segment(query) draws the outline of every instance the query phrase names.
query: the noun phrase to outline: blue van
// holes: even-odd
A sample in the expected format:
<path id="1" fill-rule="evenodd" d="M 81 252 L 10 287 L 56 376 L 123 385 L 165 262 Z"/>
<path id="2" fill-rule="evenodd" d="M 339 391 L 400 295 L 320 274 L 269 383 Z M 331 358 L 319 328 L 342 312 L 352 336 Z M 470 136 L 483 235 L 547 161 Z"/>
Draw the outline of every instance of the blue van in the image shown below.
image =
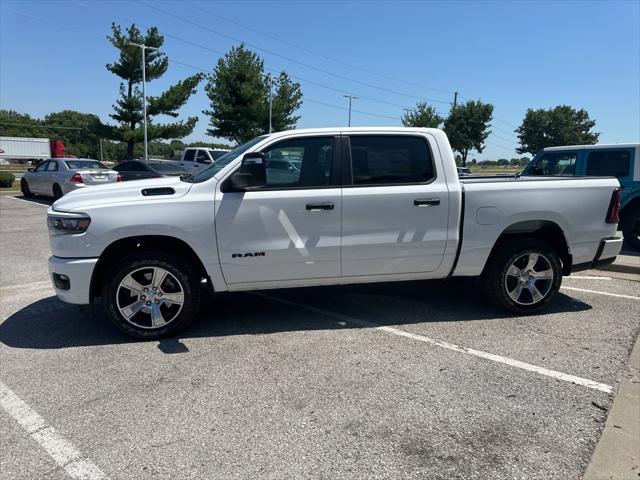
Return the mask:
<path id="1" fill-rule="evenodd" d="M 621 188 L 620 227 L 628 244 L 636 250 L 640 250 L 640 144 L 614 144 L 610 145 L 586 145 L 551 147 L 539 151 L 523 171 L 522 176 L 614 176 L 618 178 Z"/>

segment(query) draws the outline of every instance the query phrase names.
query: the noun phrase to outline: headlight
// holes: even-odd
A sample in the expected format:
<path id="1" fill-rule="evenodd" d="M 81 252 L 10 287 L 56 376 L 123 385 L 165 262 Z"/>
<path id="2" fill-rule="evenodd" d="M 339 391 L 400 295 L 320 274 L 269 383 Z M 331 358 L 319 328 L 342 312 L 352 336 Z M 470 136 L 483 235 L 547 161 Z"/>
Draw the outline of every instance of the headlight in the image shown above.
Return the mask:
<path id="1" fill-rule="evenodd" d="M 85 232 L 92 221 L 89 216 L 85 214 L 81 214 L 59 215 L 53 214 L 48 216 L 47 221 L 50 234 L 54 235 L 67 234 L 80 234 Z"/>

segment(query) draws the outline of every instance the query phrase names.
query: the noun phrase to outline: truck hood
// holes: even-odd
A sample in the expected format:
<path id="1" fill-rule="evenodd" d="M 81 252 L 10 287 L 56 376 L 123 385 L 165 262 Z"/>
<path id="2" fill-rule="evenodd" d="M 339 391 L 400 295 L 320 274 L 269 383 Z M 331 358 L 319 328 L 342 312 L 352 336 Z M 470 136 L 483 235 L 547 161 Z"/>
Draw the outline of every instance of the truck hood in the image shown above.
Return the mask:
<path id="1" fill-rule="evenodd" d="M 125 204 L 136 202 L 145 202 L 179 198 L 183 196 L 189 191 L 193 184 L 181 181 L 179 177 L 174 176 L 114 183 L 96 186 L 90 186 L 68 193 L 53 204 L 52 209 L 56 211 L 67 212 L 80 212 L 88 208 L 99 206 Z M 143 196 L 143 190 L 151 194 Z M 166 193 L 158 189 L 168 189 Z"/>

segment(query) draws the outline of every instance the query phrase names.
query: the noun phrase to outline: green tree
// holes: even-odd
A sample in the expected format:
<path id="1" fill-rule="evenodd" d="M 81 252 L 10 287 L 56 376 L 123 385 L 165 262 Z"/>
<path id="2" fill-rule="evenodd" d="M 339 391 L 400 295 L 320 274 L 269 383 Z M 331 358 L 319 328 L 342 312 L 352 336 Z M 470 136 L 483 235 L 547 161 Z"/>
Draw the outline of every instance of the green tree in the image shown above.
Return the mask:
<path id="1" fill-rule="evenodd" d="M 545 147 L 570 145 L 591 144 L 597 143 L 600 134 L 592 131 L 597 121 L 590 119 L 587 111 L 583 109 L 577 110 L 567 105 L 560 105 L 550 109 L 528 109 L 520 127 L 515 130 L 519 139 L 520 146 L 515 150 L 519 153 L 529 153 L 534 154 Z"/>
<path id="2" fill-rule="evenodd" d="M 480 154 L 484 149 L 484 143 L 486 139 L 491 132 L 489 129 L 492 118 L 493 110 L 493 105 L 471 100 L 453 107 L 444 122 L 444 129 L 449 139 L 452 149 L 460 153 L 462 158 L 462 164 L 466 166 L 467 156 L 470 150 L 475 150 Z"/>
<path id="3" fill-rule="evenodd" d="M 48 137 L 50 130 L 40 126 L 41 120 L 34 118 L 27 114 L 22 114 L 12 110 L 0 109 L 0 136 L 25 137 L 31 137 L 35 138 L 44 137 Z"/>
<path id="4" fill-rule="evenodd" d="M 268 111 L 269 79 L 265 76 L 263 61 L 257 54 L 247 49 L 243 44 L 232 48 L 224 57 L 219 59 L 216 66 L 210 75 L 205 89 L 210 101 L 210 109 L 203 112 L 211 117 L 207 133 L 212 136 L 225 138 L 237 143 L 242 143 L 256 136 L 268 132 Z M 299 84 L 291 81 L 285 71 L 273 80 L 275 87 L 272 104 L 272 123 L 274 131 L 294 128 L 299 118 L 293 114 L 302 105 L 302 94 Z"/>
<path id="5" fill-rule="evenodd" d="M 69 153 L 79 157 L 92 158 L 99 159 L 100 147 L 100 138 L 96 133 L 100 124 L 99 116 L 93 114 L 83 113 L 71 110 L 64 110 L 62 111 L 49 114 L 44 117 L 44 123 L 68 128 L 55 130 L 55 135 L 51 136 L 50 139 L 59 138 L 69 149 Z"/>
<path id="6" fill-rule="evenodd" d="M 439 128 L 445 119 L 439 115 L 434 107 L 429 105 L 425 102 L 417 102 L 416 107 L 415 108 L 404 113 L 401 118 L 402 124 L 406 127 Z"/>
<path id="7" fill-rule="evenodd" d="M 124 33 L 120 26 L 112 23 L 112 35 L 106 38 L 119 50 L 119 58 L 116 62 L 105 65 L 107 69 L 122 79 L 119 97 L 114 106 L 114 113 L 109 116 L 118 122 L 117 126 L 100 124 L 97 134 L 113 140 L 125 142 L 127 146 L 126 158 L 133 158 L 135 144 L 143 141 L 143 100 L 141 90 L 138 86 L 142 81 L 142 62 L 140 48 L 129 43 L 143 44 L 158 50 L 164 43 L 164 37 L 160 35 L 156 27 L 150 27 L 144 35 L 134 23 Z M 192 133 L 198 117 L 190 117 L 185 121 L 163 124 L 155 124 L 152 117 L 160 115 L 178 116 L 177 112 L 195 92 L 197 86 L 204 76 L 200 74 L 195 74 L 175 84 L 156 97 L 149 96 L 147 114 L 148 140 L 181 138 Z M 168 69 L 168 60 L 165 54 L 157 50 L 146 50 L 145 73 L 147 82 L 160 78 Z"/>

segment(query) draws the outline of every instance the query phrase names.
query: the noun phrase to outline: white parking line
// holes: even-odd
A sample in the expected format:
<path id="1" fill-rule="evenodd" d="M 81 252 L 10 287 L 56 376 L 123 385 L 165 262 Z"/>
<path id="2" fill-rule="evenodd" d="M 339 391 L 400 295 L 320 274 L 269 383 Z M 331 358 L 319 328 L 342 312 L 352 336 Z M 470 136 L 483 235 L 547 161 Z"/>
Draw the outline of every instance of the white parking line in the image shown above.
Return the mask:
<path id="1" fill-rule="evenodd" d="M 32 409 L 11 390 L 4 383 L 0 382 L 0 405 L 13 419 L 17 421 L 28 434 L 47 451 L 50 457 L 74 479 L 99 480 L 108 478 L 96 465 L 86 458 L 82 458 L 82 454 L 70 443 L 57 433 L 54 428 L 47 424 L 43 418 Z"/>
<path id="2" fill-rule="evenodd" d="M 609 385 L 584 378 L 530 364 L 513 359 L 433 339 L 425 336 L 407 332 L 394 327 L 382 326 L 366 321 L 298 303 L 259 293 L 255 295 L 284 304 L 304 309 L 321 315 L 335 318 L 341 321 L 368 327 L 391 334 L 407 338 L 454 351 L 478 357 L 545 376 L 579 385 L 606 393 L 613 393 L 613 388 Z"/>
<path id="3" fill-rule="evenodd" d="M 4 196 L 0 196 L 0 198 L 10 198 L 15 200 L 24 202 L 28 203 L 32 205 L 36 205 L 45 207 L 49 207 L 49 205 L 48 204 L 44 204 L 20 198 L 15 197 L 10 195 L 2 195 Z"/>
<path id="4" fill-rule="evenodd" d="M 600 276 L 585 276 L 575 275 L 572 275 L 564 277 L 564 279 L 580 279 L 599 280 L 612 280 L 612 277 Z"/>
<path id="5" fill-rule="evenodd" d="M 588 289 L 585 289 L 573 287 L 561 286 L 561 289 L 568 290 L 590 293 L 609 296 L 634 300 L 640 300 L 640 296 L 635 296 L 606 292 Z"/>

